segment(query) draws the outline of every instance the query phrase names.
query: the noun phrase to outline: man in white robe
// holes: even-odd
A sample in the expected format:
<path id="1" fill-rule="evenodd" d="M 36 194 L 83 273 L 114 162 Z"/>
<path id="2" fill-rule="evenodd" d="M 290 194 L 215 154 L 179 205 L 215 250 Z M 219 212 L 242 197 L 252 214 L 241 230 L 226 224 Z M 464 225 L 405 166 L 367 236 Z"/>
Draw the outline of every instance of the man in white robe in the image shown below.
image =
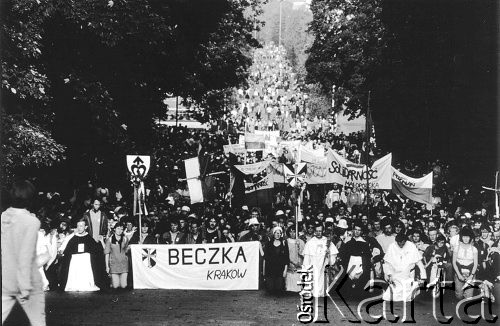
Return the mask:
<path id="1" fill-rule="evenodd" d="M 326 266 L 335 264 L 338 253 L 338 251 L 334 244 L 326 238 L 323 234 L 323 225 L 315 225 L 314 237 L 307 242 L 304 248 L 304 262 L 303 260 L 304 269 L 311 265 L 313 266 L 313 295 L 316 297 L 326 297 L 325 288 L 325 270 Z"/>
<path id="2" fill-rule="evenodd" d="M 415 280 L 413 270 L 416 265 L 419 268 L 422 281 L 426 279 L 426 271 L 422 262 L 422 257 L 415 244 L 407 240 L 406 236 L 402 234 L 398 234 L 394 243 L 390 244 L 384 257 L 385 262 L 384 267 L 387 281 L 389 286 L 383 295 L 383 300 L 388 301 L 403 301 L 407 302 L 413 300 L 418 293 L 419 284 Z"/>

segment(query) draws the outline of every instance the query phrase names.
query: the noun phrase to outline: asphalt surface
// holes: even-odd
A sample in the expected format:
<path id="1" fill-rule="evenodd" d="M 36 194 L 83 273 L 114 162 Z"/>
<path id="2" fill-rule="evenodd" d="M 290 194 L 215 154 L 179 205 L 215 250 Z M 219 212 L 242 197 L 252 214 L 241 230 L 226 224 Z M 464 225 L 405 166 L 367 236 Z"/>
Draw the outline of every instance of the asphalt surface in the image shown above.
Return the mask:
<path id="1" fill-rule="evenodd" d="M 297 320 L 297 307 L 300 303 L 299 295 L 291 292 L 281 296 L 272 296 L 263 291 L 215 291 L 171 290 L 128 290 L 118 293 L 80 293 L 46 292 L 47 325 L 118 325 L 125 326 L 196 325 L 302 325 Z M 417 325 L 441 325 L 433 316 L 432 310 L 433 304 L 430 296 L 422 294 L 415 300 L 414 319 Z M 331 302 L 327 302 L 327 322 L 336 325 L 353 325 L 347 318 L 343 318 Z M 5 326 L 14 326 L 30 325 L 20 307 L 17 305 L 7 320 Z M 445 299 L 444 313 L 455 316 L 452 325 L 461 325 L 465 324 L 455 315 L 456 300 L 449 294 Z M 369 311 L 373 316 L 382 313 L 382 304 L 377 304 Z M 471 307 L 470 315 L 480 312 L 480 303 Z M 351 308 L 355 311 L 358 300 L 347 300 Z M 401 306 L 396 303 L 395 310 L 396 314 L 403 315 Z M 319 308 L 321 320 L 325 320 L 323 306 Z M 498 315 L 499 309 L 497 302 L 493 306 L 493 312 Z M 382 320 L 380 325 L 394 325 L 385 320 Z M 482 320 L 478 324 L 493 325 Z M 346 309 L 339 301 L 340 309 Z M 365 320 L 362 324 L 368 324 Z"/>

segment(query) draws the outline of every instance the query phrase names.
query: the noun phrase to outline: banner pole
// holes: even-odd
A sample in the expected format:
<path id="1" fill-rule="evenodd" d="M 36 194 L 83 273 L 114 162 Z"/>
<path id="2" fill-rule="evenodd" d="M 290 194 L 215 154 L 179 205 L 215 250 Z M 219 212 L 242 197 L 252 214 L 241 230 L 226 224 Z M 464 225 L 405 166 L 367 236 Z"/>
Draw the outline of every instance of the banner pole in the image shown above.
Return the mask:
<path id="1" fill-rule="evenodd" d="M 370 133 L 371 129 L 369 121 L 370 119 L 370 102 L 371 90 L 370 92 L 369 90 L 368 95 L 367 109 L 365 122 L 366 144 L 365 148 L 366 156 L 366 178 L 367 182 L 366 187 L 366 195 L 367 213 L 369 219 L 370 217 L 370 208 L 369 204 L 370 204 L 369 181 L 369 167 L 370 161 L 369 157 L 370 149 Z"/>
<path id="2" fill-rule="evenodd" d="M 139 237 L 140 240 L 140 235 L 142 224 L 142 216 L 141 211 L 142 213 L 141 200 L 139 194 L 137 194 L 138 204 L 139 223 L 138 227 Z M 138 191 L 137 187 L 136 186 L 136 191 Z"/>
<path id="3" fill-rule="evenodd" d="M 499 194 L 500 196 L 499 189 L 499 184 L 498 186 L 499 178 L 499 171 L 496 172 L 495 181 L 495 196 L 496 214 L 497 218 L 500 218 L 499 211 L 500 213 L 499 200 Z"/>
<path id="4" fill-rule="evenodd" d="M 296 235 L 296 239 L 298 239 L 298 222 L 300 210 L 300 194 L 299 194 L 296 210 L 296 216 L 295 227 Z"/>

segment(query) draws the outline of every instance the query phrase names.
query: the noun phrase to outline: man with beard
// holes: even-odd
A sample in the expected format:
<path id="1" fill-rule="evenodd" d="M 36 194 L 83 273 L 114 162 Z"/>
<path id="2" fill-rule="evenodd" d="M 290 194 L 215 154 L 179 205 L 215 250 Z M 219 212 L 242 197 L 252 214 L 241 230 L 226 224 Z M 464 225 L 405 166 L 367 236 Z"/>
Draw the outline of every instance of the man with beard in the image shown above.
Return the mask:
<path id="1" fill-rule="evenodd" d="M 217 222 L 216 218 L 212 216 L 207 220 L 206 227 L 204 230 L 203 235 L 203 243 L 217 243 L 221 242 L 221 233 L 217 226 Z"/>
<path id="2" fill-rule="evenodd" d="M 371 254 L 370 246 L 369 245 L 362 236 L 365 231 L 361 221 L 358 220 L 354 222 L 353 235 L 352 239 L 347 242 L 340 248 L 339 257 L 345 272 L 348 276 L 348 281 L 345 283 L 347 288 L 350 292 L 345 294 L 360 294 L 370 278 Z"/>
<path id="3" fill-rule="evenodd" d="M 395 239 L 395 236 L 392 231 L 392 225 L 391 221 L 387 218 L 386 218 L 381 222 L 382 226 L 383 233 L 379 235 L 375 238 L 382 248 L 383 251 L 386 252 L 390 244 L 394 243 Z"/>

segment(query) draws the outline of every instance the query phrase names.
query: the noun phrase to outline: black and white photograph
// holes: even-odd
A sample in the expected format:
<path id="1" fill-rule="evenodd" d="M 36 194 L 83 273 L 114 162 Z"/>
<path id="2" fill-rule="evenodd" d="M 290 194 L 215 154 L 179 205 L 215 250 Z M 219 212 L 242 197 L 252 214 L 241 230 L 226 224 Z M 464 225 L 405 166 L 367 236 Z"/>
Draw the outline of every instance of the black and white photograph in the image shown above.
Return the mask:
<path id="1" fill-rule="evenodd" d="M 0 177 L 2 326 L 173 326 L 182 325 L 235 326 L 325 324 L 495 325 L 500 313 L 500 23 L 500 3 L 496 0 L 1 0 L 0 5 L 1 86 L 0 91 Z"/>

